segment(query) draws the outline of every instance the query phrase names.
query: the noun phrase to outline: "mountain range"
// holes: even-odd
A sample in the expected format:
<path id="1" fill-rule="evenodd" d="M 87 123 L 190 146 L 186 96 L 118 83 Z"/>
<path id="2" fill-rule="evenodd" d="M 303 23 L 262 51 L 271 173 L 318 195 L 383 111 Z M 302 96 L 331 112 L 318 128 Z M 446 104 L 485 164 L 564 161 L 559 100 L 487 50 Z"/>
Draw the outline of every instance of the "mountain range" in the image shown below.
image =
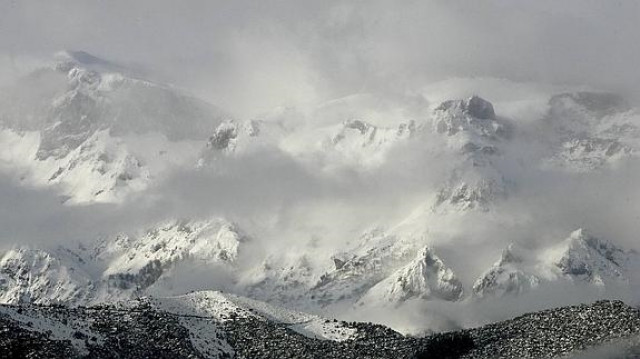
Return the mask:
<path id="1" fill-rule="evenodd" d="M 555 204 L 555 195 L 530 185 L 529 178 L 578 184 L 619 173 L 634 163 L 640 143 L 639 111 L 619 96 L 602 92 L 575 91 L 549 94 L 541 116 L 533 121 L 522 121 L 478 95 L 432 103 L 411 95 L 371 116 L 369 106 L 378 99 L 372 94 L 356 94 L 306 110 L 278 109 L 253 119 L 241 119 L 180 89 L 149 80 L 122 66 L 80 51 L 66 51 L 0 93 L 0 171 L 22 188 L 50 193 L 57 198 L 60 210 L 90 211 L 105 207 L 125 217 L 141 217 L 111 231 L 101 228 L 87 238 L 46 242 L 17 241 L 0 256 L 0 303 L 92 305 L 142 298 L 171 298 L 196 289 L 223 290 L 240 295 L 195 294 L 177 299 L 152 299 L 154 306 L 182 308 L 184 299 L 200 310 L 223 307 L 228 299 L 296 309 L 285 314 L 300 323 L 299 331 L 325 337 L 350 335 L 351 330 L 324 324 L 315 313 L 346 318 L 350 312 L 364 316 L 380 307 L 392 313 L 418 304 L 422 310 L 444 316 L 450 329 L 470 324 L 451 312 L 474 310 L 490 302 L 513 303 L 514 298 L 550 298 L 534 305 L 523 299 L 518 314 L 556 303 L 564 288 L 573 288 L 594 297 L 638 301 L 640 254 L 605 225 L 575 221 L 573 214 L 559 225 L 550 223 L 544 209 Z M 186 192 L 200 201 L 185 202 L 182 214 L 173 208 L 174 198 Z M 562 304 L 580 303 L 581 298 L 562 298 Z M 197 301 L 219 301 L 202 309 Z M 490 317 L 505 319 L 512 311 Z M 479 324 L 490 320 L 480 315 Z"/>

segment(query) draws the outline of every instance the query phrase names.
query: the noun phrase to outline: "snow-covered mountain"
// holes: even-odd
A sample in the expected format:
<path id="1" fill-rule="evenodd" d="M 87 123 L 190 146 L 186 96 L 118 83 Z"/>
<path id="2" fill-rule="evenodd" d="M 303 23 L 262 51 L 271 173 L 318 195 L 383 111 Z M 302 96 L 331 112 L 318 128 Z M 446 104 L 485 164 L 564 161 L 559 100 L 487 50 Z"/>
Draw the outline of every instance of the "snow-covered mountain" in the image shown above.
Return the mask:
<path id="1" fill-rule="evenodd" d="M 152 227 L 135 233 L 122 233 L 110 238 L 99 238 L 92 246 L 82 245 L 72 249 L 57 247 L 49 249 L 17 247 L 6 252 L 0 261 L 1 300 L 5 303 L 62 303 L 81 304 L 107 301 L 136 297 L 149 290 L 155 293 L 171 293 L 180 287 L 181 275 L 198 275 L 223 268 L 232 272 L 242 248 L 250 239 L 234 224 L 218 218 L 201 220 L 181 220 L 159 223 Z"/>
<path id="2" fill-rule="evenodd" d="M 120 201 L 130 193 L 144 189 L 153 178 L 159 175 L 168 164 L 195 161 L 198 152 L 209 134 L 221 121 L 229 117 L 222 110 L 172 88 L 139 78 L 121 66 L 82 52 L 67 51 L 57 54 L 51 65 L 38 69 L 3 91 L 0 97 L 0 123 L 3 128 L 3 149 L 13 155 L 3 156 L 4 165 L 28 182 L 40 186 L 59 185 L 62 196 L 75 203 Z M 11 145 L 27 147 L 17 149 Z M 28 147 L 21 142 L 29 143 Z"/>
<path id="3" fill-rule="evenodd" d="M 0 94 L 0 172 L 26 188 L 45 188 L 60 196 L 61 208 L 91 211 L 102 201 L 124 217 L 141 216 L 139 221 L 130 220 L 126 231 L 101 229 L 78 244 L 15 243 L 0 254 L 0 302 L 70 303 L 78 304 L 134 298 L 143 295 L 170 297 L 192 290 L 222 289 L 271 303 L 318 312 L 340 313 L 382 307 L 392 311 L 408 303 L 423 303 L 426 307 L 467 306 L 481 298 L 511 297 L 569 283 L 603 295 L 612 287 L 638 292 L 637 254 L 618 245 L 615 232 L 608 243 L 579 230 L 564 241 L 517 241 L 504 250 L 500 260 L 487 269 L 520 228 L 535 228 L 530 237 L 552 234 L 538 218 L 541 207 L 520 199 L 530 183 L 526 177 L 589 181 L 593 177 L 615 174 L 636 159 L 640 136 L 638 110 L 613 94 L 590 92 L 550 93 L 536 120 L 523 121 L 510 103 L 489 101 L 479 96 L 452 98 L 436 103 L 415 96 L 385 101 L 366 95 L 352 95 L 304 110 L 282 109 L 251 119 L 232 118 L 222 110 L 167 85 L 158 84 L 123 66 L 80 52 L 60 53 L 51 65 L 40 68 Z M 262 175 L 273 154 L 277 154 L 276 174 Z M 187 186 L 194 206 L 168 197 L 183 194 Z M 140 198 L 168 208 L 134 206 Z M 153 187 L 168 179 L 181 190 Z M 276 187 L 276 198 L 266 193 Z"/>
<path id="4" fill-rule="evenodd" d="M 547 247 L 532 249 L 521 248 L 516 245 L 510 245 L 503 253 L 501 258 L 485 273 L 476 281 L 473 287 L 474 295 L 478 297 L 498 297 L 508 295 L 515 295 L 536 289 L 543 289 L 546 284 L 589 285 L 605 290 L 612 286 L 623 286 L 628 287 L 637 283 L 640 260 L 640 254 L 634 251 L 622 249 L 610 242 L 598 239 L 581 228 L 571 233 L 567 239 Z"/>
<path id="5" fill-rule="evenodd" d="M 413 261 L 399 269 L 370 289 L 360 301 L 365 302 L 378 300 L 391 303 L 400 304 L 410 299 L 419 299 L 423 300 L 438 299 L 449 301 L 453 301 L 461 299 L 463 295 L 463 286 L 451 269 L 446 267 L 441 259 L 435 255 L 431 249 L 424 247 Z"/>
<path id="6" fill-rule="evenodd" d="M 4 303 L 76 303 L 90 301 L 96 285 L 87 271 L 85 260 L 72 251 L 62 248 L 57 248 L 51 251 L 41 249 L 17 248 L 6 252 L 0 260 L 0 300 Z"/>
<path id="7" fill-rule="evenodd" d="M 450 149 L 461 153 L 461 163 L 453 170 L 447 184 L 439 191 L 435 206 L 453 207 L 458 210 L 463 210 L 477 208 L 486 208 L 495 200 L 506 193 L 506 181 L 499 172 L 493 166 L 492 157 L 500 155 L 500 142 L 508 139 L 510 131 L 509 124 L 498 118 L 491 103 L 477 96 L 464 100 L 453 100 L 445 101 L 434 110 L 432 125 L 437 133 L 446 137 L 446 142 Z"/>

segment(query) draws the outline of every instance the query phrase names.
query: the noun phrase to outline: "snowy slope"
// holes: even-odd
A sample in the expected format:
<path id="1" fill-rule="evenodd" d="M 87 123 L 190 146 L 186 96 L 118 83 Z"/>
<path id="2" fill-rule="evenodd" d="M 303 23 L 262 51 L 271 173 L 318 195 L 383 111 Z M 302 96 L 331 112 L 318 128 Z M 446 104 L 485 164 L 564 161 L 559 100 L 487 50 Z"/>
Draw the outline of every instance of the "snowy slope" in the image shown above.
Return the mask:
<path id="1" fill-rule="evenodd" d="M 169 87 L 134 77 L 123 67 L 82 52 L 65 52 L 58 54 L 52 65 L 37 70 L 19 81 L 11 88 L 3 90 L 0 97 L 0 123 L 4 129 L 0 145 L 13 155 L 3 158 L 11 171 L 21 172 L 28 183 L 39 186 L 58 186 L 62 195 L 70 199 L 70 203 L 105 202 L 119 202 L 129 193 L 144 189 L 152 178 L 162 172 L 163 166 L 157 166 L 157 156 L 168 157 L 178 155 L 180 161 L 194 161 L 207 136 L 227 115 L 218 109 Z M 143 151 L 130 136 L 156 136 L 154 141 L 145 140 L 146 147 Z M 30 143 L 29 148 L 17 143 L 16 138 Z M 184 153 L 189 147 L 193 153 Z M 200 142 L 199 146 L 193 146 L 193 142 Z"/>
<path id="2" fill-rule="evenodd" d="M 360 243 L 351 250 L 338 254 L 334 257 L 335 269 L 324 274 L 312 289 L 314 299 L 322 305 L 327 305 L 344 300 L 349 300 L 355 302 L 379 282 L 390 276 L 403 265 L 416 256 L 417 249 L 414 243 L 403 241 L 396 237 L 387 235 L 383 232 L 375 230 L 363 235 L 360 239 Z"/>
<path id="3" fill-rule="evenodd" d="M 302 334 L 309 337 L 328 340 L 346 340 L 355 336 L 356 330 L 352 328 L 343 327 L 341 323 L 310 314 L 275 306 L 259 301 L 231 294 L 213 291 L 200 291 L 176 297 L 162 298 L 148 298 L 152 307 L 174 313 L 188 315 L 210 317 L 223 322 L 235 318 L 253 318 L 281 323 Z"/>
<path id="4" fill-rule="evenodd" d="M 589 234 L 583 228 L 575 231 L 566 239 L 556 244 L 547 247 L 527 250 L 513 245 L 504 251 L 501 259 L 477 280 L 473 288 L 474 295 L 478 297 L 498 297 L 506 295 L 517 295 L 555 282 L 580 285 L 590 285 L 599 288 L 606 289 L 611 286 L 625 286 L 630 289 L 630 285 L 637 283 L 638 270 L 640 262 L 640 254 L 620 248 L 610 242 L 601 240 Z"/>
<path id="5" fill-rule="evenodd" d="M 0 262 L 0 300 L 4 303 L 58 303 L 83 304 L 114 300 L 142 295 L 148 290 L 161 293 L 174 291 L 173 286 L 179 286 L 183 272 L 176 273 L 176 268 L 199 268 L 196 272 L 185 272 L 194 276 L 218 266 L 233 272 L 235 262 L 249 238 L 234 224 L 219 218 L 163 222 L 141 231 L 97 240 L 93 246 L 81 246 L 73 250 L 60 247 L 49 250 L 18 247 L 5 253 Z"/>
<path id="6" fill-rule="evenodd" d="M 423 300 L 438 299 L 449 301 L 454 301 L 462 298 L 463 292 L 463 286 L 450 268 L 446 267 L 442 260 L 434 254 L 432 250 L 428 247 L 421 250 L 413 261 L 399 269 L 388 277 L 371 288 L 359 302 L 365 303 L 371 301 L 380 301 L 395 304 L 400 304 L 411 299 L 419 299 Z"/>

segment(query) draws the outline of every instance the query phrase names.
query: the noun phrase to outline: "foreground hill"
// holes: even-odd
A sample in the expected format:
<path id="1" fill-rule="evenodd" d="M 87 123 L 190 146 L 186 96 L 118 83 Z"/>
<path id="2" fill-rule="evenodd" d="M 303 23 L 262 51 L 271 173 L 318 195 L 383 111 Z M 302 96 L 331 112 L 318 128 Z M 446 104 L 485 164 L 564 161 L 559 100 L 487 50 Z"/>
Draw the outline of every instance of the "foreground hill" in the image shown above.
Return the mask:
<path id="1" fill-rule="evenodd" d="M 602 346 L 618 345 L 617 358 L 631 358 L 640 330 L 640 311 L 617 301 L 600 301 L 592 304 L 559 308 L 529 314 L 478 328 L 417 338 L 404 336 L 385 327 L 369 323 L 341 322 L 275 307 L 247 299 L 217 292 L 199 292 L 174 298 L 144 299 L 101 307 L 23 306 L 4 305 L 0 307 L 0 351 L 10 357 L 55 358 L 333 358 L 549 358 L 577 355 Z"/>

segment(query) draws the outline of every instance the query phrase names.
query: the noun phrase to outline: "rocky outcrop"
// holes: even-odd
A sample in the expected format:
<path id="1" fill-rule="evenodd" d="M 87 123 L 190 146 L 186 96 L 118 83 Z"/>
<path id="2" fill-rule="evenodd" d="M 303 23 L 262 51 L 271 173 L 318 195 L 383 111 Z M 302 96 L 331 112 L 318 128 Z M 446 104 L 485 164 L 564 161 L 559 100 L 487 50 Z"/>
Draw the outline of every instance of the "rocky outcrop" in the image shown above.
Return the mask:
<path id="1" fill-rule="evenodd" d="M 449 178 L 439 191 L 433 207 L 437 211 L 464 211 L 472 209 L 486 210 L 497 200 L 506 195 L 508 182 L 494 166 L 493 159 L 501 153 L 501 145 L 510 135 L 510 126 L 495 115 L 493 104 L 477 96 L 468 99 L 445 101 L 434 110 L 432 117 L 432 124 L 435 132 L 445 136 L 446 143 L 452 150 L 460 154 L 459 159 L 460 163 L 455 167 Z"/>
<path id="2" fill-rule="evenodd" d="M 439 105 L 434 111 L 434 118 L 433 125 L 436 132 L 450 136 L 453 136 L 459 133 L 466 133 L 472 135 L 489 139 L 495 139 L 499 137 L 503 137 L 507 134 L 505 125 L 498 122 L 494 110 L 493 105 L 489 102 L 477 96 L 463 100 L 448 100 Z"/>

